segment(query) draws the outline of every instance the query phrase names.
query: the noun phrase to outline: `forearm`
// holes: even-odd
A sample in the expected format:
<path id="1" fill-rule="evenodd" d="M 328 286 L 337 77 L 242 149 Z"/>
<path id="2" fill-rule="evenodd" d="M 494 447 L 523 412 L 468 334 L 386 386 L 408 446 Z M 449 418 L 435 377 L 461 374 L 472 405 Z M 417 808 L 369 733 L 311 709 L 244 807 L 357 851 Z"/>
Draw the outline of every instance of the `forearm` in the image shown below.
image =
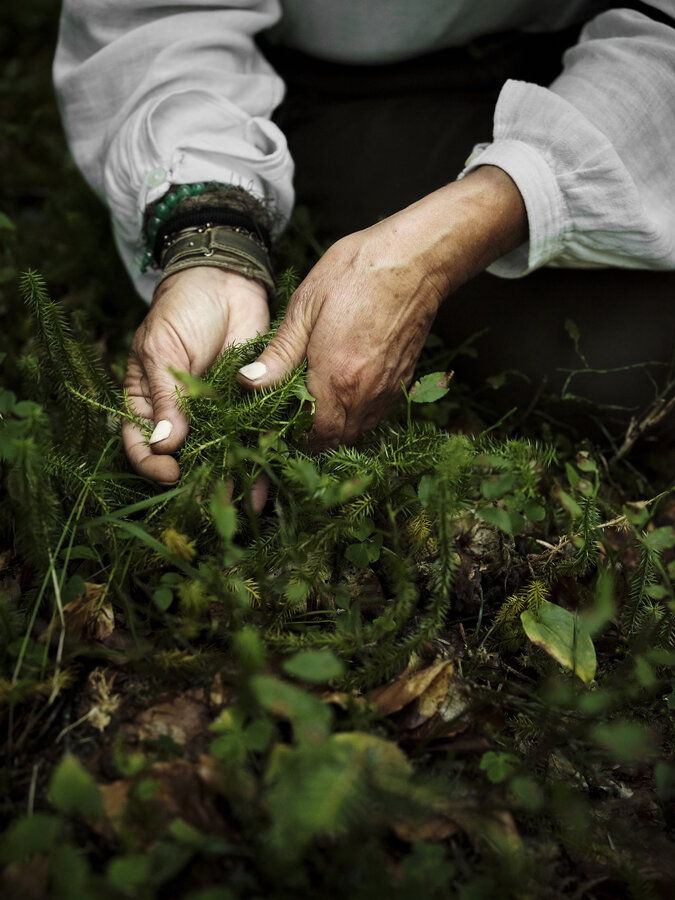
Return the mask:
<path id="1" fill-rule="evenodd" d="M 410 252 L 420 259 L 441 300 L 499 258 L 527 241 L 528 235 L 527 213 L 521 194 L 512 179 L 502 170 L 493 166 L 483 166 L 461 180 L 449 184 L 426 196 L 390 218 L 391 240 L 399 244 L 401 253 Z"/>
<path id="2" fill-rule="evenodd" d="M 483 149 L 476 147 L 466 172 L 484 163 L 501 167 L 511 175 L 523 195 L 529 219 L 529 243 L 498 261 L 490 271 L 505 277 L 517 277 L 546 264 L 575 267 L 675 268 L 675 168 L 672 161 L 672 147 L 675 136 L 675 110 L 672 99 L 675 88 L 675 29 L 664 14 L 657 20 L 629 9 L 613 9 L 598 16 L 584 28 L 579 43 L 565 54 L 563 72 L 548 89 L 521 81 L 506 81 L 495 110 L 493 143 Z"/>

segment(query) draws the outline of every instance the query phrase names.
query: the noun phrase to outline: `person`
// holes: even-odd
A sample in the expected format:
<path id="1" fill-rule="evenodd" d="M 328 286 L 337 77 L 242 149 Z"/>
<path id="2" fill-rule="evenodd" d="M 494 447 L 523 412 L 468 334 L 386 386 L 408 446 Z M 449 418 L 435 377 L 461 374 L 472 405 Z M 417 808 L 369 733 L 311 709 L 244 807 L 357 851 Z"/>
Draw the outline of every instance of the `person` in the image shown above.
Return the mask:
<path id="1" fill-rule="evenodd" d="M 516 366 L 515 351 L 552 370 L 557 358 L 552 326 L 568 315 L 590 321 L 590 338 L 617 372 L 631 375 L 618 390 L 628 397 L 637 384 L 635 353 L 664 367 L 672 344 L 675 253 L 675 92 L 673 0 L 643 2 L 508 0 L 307 0 L 168 0 L 160 5 L 149 0 L 64 0 L 54 69 L 55 84 L 72 153 L 86 179 L 110 208 L 115 243 L 138 291 L 152 305 L 132 344 L 126 382 L 134 411 L 155 423 L 150 442 L 128 421 L 123 426 L 125 447 L 135 470 L 164 484 L 180 475 L 174 455 L 189 427 L 176 402 L 171 366 L 200 375 L 229 344 L 245 341 L 268 328 L 269 246 L 292 214 L 295 157 L 297 197 L 315 210 L 322 234 L 333 242 L 290 299 L 284 320 L 259 359 L 241 370 L 241 383 L 252 389 L 275 383 L 307 357 L 309 390 L 316 399 L 313 447 L 334 447 L 375 425 L 412 373 L 434 318 L 454 337 L 482 325 L 493 325 L 488 358 Z"/>

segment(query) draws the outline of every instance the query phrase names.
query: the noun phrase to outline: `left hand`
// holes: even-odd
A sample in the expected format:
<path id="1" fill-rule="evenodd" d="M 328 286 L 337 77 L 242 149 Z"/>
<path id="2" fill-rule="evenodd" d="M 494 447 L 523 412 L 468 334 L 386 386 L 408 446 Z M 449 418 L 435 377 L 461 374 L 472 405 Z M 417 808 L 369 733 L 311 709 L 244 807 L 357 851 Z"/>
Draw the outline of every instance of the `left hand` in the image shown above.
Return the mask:
<path id="1" fill-rule="evenodd" d="M 527 237 L 527 221 L 523 201 L 513 181 L 501 170 L 486 166 L 369 228 L 341 239 L 325 253 L 290 299 L 284 320 L 258 361 L 240 370 L 243 385 L 256 388 L 278 383 L 307 357 L 308 363 L 307 388 L 317 401 L 310 442 L 315 451 L 353 441 L 362 431 L 374 427 L 401 392 L 401 383 L 409 384 L 420 353 L 440 303 L 448 293 Z"/>

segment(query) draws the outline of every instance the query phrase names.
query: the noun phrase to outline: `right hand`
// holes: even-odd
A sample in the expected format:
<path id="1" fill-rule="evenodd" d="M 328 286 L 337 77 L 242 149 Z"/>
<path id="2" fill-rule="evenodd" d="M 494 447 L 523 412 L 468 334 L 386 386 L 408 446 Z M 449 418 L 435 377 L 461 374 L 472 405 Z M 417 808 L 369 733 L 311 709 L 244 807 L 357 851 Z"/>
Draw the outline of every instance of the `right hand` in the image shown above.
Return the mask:
<path id="1" fill-rule="evenodd" d="M 132 413 L 153 421 L 155 428 L 162 421 L 170 424 L 162 427 L 171 432 L 163 439 L 149 445 L 144 435 L 132 421 L 125 420 L 122 427 L 125 450 L 134 469 L 140 474 L 165 485 L 171 485 L 179 479 L 179 467 L 172 455 L 182 444 L 188 432 L 188 421 L 176 402 L 177 382 L 168 367 L 186 371 L 198 378 L 231 345 L 246 342 L 269 329 L 269 311 L 265 289 L 260 283 L 234 272 L 213 267 L 200 266 L 184 270 L 169 277 L 157 289 L 147 316 L 137 331 L 132 343 L 125 381 Z M 257 507 L 259 498 L 252 496 L 252 505 Z"/>

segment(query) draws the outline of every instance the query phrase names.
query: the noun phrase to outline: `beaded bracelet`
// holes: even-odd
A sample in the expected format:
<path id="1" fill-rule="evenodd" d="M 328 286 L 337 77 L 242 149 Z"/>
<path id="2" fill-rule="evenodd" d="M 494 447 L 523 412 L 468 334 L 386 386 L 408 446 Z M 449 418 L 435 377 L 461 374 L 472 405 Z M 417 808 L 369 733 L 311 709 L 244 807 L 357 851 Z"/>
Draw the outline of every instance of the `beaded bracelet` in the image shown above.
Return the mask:
<path id="1" fill-rule="evenodd" d="M 145 232 L 147 247 L 140 268 L 141 272 L 145 273 L 155 257 L 154 248 L 158 231 L 161 225 L 166 222 L 179 202 L 185 198 L 197 196 L 204 193 L 217 184 L 216 182 L 200 182 L 180 185 L 176 191 L 169 191 L 154 208 L 153 215 L 147 223 Z"/>

